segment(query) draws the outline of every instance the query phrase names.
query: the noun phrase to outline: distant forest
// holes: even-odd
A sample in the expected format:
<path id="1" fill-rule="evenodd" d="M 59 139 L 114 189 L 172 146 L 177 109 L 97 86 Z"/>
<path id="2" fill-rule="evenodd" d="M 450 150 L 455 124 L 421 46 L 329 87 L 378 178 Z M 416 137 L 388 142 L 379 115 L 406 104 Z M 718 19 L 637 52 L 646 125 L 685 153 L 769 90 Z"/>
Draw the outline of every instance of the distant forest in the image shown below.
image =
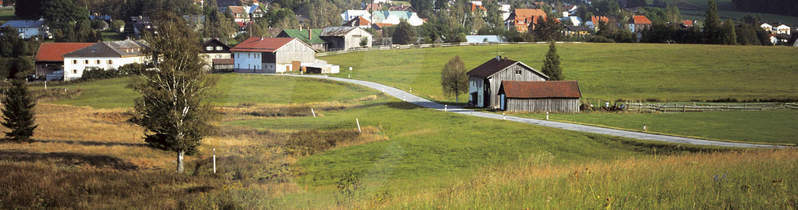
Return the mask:
<path id="1" fill-rule="evenodd" d="M 743 11 L 749 12 L 770 13 L 793 16 L 798 16 L 798 0 L 732 0 L 733 3 L 736 9 Z"/>

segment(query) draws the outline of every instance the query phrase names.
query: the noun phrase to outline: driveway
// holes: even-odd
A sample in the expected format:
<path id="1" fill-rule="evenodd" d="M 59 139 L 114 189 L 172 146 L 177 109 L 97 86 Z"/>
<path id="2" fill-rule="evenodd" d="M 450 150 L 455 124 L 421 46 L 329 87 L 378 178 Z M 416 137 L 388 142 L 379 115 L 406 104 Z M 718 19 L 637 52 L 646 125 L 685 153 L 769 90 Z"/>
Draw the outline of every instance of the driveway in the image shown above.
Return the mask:
<path id="1" fill-rule="evenodd" d="M 422 107 L 464 115 L 523 123 L 567 130 L 636 139 L 672 143 L 712 146 L 747 148 L 785 148 L 785 146 L 781 146 L 762 144 L 755 144 L 731 142 L 715 141 L 691 138 L 654 134 L 621 130 L 591 126 L 559 122 L 533 119 L 509 116 L 505 116 L 498 114 L 479 112 L 455 106 L 447 106 L 422 98 L 392 87 L 373 82 L 350 79 L 331 77 L 324 75 L 293 75 L 287 74 L 283 76 L 289 76 L 311 78 L 323 79 L 355 84 L 368 87 L 377 90 L 406 102 L 414 104 Z"/>

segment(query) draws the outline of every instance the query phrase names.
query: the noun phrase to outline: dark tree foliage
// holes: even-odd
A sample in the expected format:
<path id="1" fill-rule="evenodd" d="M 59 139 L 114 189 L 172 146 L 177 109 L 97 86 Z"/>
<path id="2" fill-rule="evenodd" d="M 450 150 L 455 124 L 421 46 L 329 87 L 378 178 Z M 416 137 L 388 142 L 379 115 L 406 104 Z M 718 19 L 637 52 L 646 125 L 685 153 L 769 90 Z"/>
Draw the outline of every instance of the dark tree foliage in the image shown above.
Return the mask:
<path id="1" fill-rule="evenodd" d="M 396 27 L 395 30 L 392 35 L 392 42 L 396 44 L 415 44 L 417 39 L 416 32 L 415 34 L 415 29 L 410 24 L 405 21 L 401 21 Z"/>
<path id="2" fill-rule="evenodd" d="M 719 44 L 723 43 L 723 31 L 719 17 L 718 18 L 717 4 L 715 0 L 708 0 L 709 7 L 706 12 L 705 19 L 704 33 L 705 37 L 705 43 L 712 44 Z"/>
<path id="3" fill-rule="evenodd" d="M 742 11 L 764 13 L 770 13 L 793 16 L 798 16 L 798 1 L 792 0 L 731 0 L 736 9 Z"/>
<path id="4" fill-rule="evenodd" d="M 723 44 L 732 45 L 736 45 L 737 43 L 737 38 L 735 26 L 734 22 L 730 19 L 726 21 L 725 20 L 723 27 L 723 32 L 724 30 L 723 37 Z"/>
<path id="5" fill-rule="evenodd" d="M 17 2 L 16 1 L 15 12 L 15 16 L 20 18 L 27 19 L 37 19 L 41 16 L 42 0 L 21 0 Z"/>
<path id="6" fill-rule="evenodd" d="M 444 93 L 448 95 L 455 95 L 456 102 L 460 102 L 458 96 L 467 92 L 468 90 L 468 78 L 467 71 L 462 60 L 461 60 L 459 56 L 455 56 L 446 63 L 441 73 L 441 83 Z"/>
<path id="7" fill-rule="evenodd" d="M 6 139 L 10 141 L 19 142 L 31 142 L 31 137 L 37 127 L 35 123 L 34 113 L 35 101 L 27 89 L 26 81 L 23 79 L 13 79 L 11 87 L 6 89 L 2 100 L 3 106 L 2 110 L 4 122 L 0 123 L 11 131 L 6 132 Z"/>
<path id="8" fill-rule="evenodd" d="M 546 55 L 542 69 L 542 73 L 549 76 L 549 80 L 556 81 L 565 79 L 562 73 L 562 69 L 560 66 L 560 58 L 556 50 L 555 42 L 551 40 L 548 53 Z"/>
<path id="9" fill-rule="evenodd" d="M 558 22 L 554 16 L 548 16 L 547 18 L 539 17 L 537 24 L 531 24 L 528 30 L 534 38 L 534 41 L 544 41 L 561 40 L 562 36 L 561 32 L 564 27 L 562 23 Z M 532 39 L 528 41 L 533 41 Z"/>
<path id="10" fill-rule="evenodd" d="M 433 6 L 433 1 L 431 0 L 410 0 L 411 5 L 419 15 L 421 17 L 425 18 L 430 17 L 434 15 Z"/>
<path id="11" fill-rule="evenodd" d="M 142 72 L 131 87 L 142 95 L 135 101 L 136 123 L 144 127 L 147 132 L 146 142 L 155 147 L 177 152 L 177 172 L 182 173 L 184 169 L 183 164 L 183 158 L 184 154 L 193 152 L 200 143 L 204 136 L 208 135 L 213 127 L 210 122 L 214 112 L 212 105 L 208 102 L 209 92 L 216 82 L 206 71 L 202 70 L 203 62 L 199 56 L 199 44 L 194 31 L 186 25 L 183 19 L 172 14 L 163 14 L 155 17 L 155 24 L 159 29 L 159 34 L 147 34 L 146 39 L 152 48 L 148 51 L 151 56 L 158 57 L 159 61 L 154 67 L 158 70 Z"/>

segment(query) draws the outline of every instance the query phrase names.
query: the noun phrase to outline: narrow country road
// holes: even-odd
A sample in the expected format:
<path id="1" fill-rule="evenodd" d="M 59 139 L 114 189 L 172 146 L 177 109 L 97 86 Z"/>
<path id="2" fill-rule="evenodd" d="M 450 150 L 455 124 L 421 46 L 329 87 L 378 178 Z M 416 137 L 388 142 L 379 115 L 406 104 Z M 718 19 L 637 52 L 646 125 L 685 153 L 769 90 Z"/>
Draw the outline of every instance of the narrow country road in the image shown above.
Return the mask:
<path id="1" fill-rule="evenodd" d="M 311 78 L 323 79 L 355 84 L 368 87 L 383 92 L 388 95 L 395 97 L 406 102 L 414 104 L 422 107 L 459 114 L 501 120 L 505 120 L 535 125 L 562 129 L 574 131 L 598 134 L 644 140 L 697 145 L 715 146 L 745 148 L 784 148 L 784 146 L 730 142 L 715 141 L 681 137 L 636 132 L 583 125 L 551 121 L 533 119 L 509 116 L 505 116 L 498 114 L 479 112 L 459 107 L 452 106 L 446 107 L 443 105 L 411 94 L 399 89 L 373 82 L 333 77 L 329 77 L 325 75 L 296 75 L 286 74 L 282 76 L 289 76 Z"/>

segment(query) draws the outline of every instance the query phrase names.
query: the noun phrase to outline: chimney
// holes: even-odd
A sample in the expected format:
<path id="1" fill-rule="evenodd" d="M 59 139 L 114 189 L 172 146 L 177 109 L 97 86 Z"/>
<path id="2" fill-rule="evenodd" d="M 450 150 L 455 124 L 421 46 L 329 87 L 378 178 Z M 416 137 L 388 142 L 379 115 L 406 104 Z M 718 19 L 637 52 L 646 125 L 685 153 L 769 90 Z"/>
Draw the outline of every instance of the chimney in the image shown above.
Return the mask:
<path id="1" fill-rule="evenodd" d="M 501 61 L 501 59 L 502 61 L 501 56 L 497 56 L 496 59 L 497 61 Z"/>

